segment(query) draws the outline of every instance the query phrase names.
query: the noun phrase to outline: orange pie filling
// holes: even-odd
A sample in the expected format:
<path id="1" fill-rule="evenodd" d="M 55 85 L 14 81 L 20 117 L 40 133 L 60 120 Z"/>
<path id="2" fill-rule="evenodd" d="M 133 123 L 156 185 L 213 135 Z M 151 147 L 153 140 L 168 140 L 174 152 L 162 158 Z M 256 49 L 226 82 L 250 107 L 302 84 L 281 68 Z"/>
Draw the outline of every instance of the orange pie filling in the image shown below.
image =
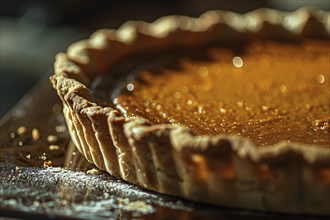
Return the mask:
<path id="1" fill-rule="evenodd" d="M 113 98 L 114 105 L 127 117 L 144 117 L 154 124 L 179 124 L 189 127 L 195 135 L 215 135 L 224 134 L 245 136 L 261 146 L 275 144 L 281 141 L 295 142 L 330 146 L 330 92 L 329 41 L 315 40 L 308 40 L 299 43 L 291 43 L 267 41 L 253 41 L 238 50 L 226 47 L 211 47 L 199 52 L 194 51 L 187 55 L 169 59 L 165 62 L 153 62 L 148 66 L 134 70 L 134 79 L 119 85 L 119 90 Z"/>

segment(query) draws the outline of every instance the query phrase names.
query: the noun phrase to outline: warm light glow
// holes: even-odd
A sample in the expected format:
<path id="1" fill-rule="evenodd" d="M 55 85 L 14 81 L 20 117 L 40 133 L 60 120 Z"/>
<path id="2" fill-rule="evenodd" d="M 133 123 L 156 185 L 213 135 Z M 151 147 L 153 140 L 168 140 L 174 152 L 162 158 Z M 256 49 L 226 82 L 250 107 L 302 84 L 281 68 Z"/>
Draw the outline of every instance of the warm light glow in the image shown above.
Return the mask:
<path id="1" fill-rule="evenodd" d="M 134 89 L 134 85 L 130 83 L 131 84 L 127 84 L 127 90 L 129 91 L 133 91 Z"/>
<path id="2" fill-rule="evenodd" d="M 208 75 L 208 69 L 204 66 L 202 67 L 200 67 L 199 70 L 199 74 L 203 77 L 207 77 Z"/>
<path id="3" fill-rule="evenodd" d="M 317 81 L 321 84 L 323 84 L 325 80 L 325 79 L 324 75 L 320 74 L 317 76 Z"/>
<path id="4" fill-rule="evenodd" d="M 237 57 L 234 57 L 232 61 L 234 66 L 238 68 L 241 68 L 243 65 L 243 61 L 241 57 L 235 56 Z"/>
<path id="5" fill-rule="evenodd" d="M 281 85 L 280 88 L 279 88 L 282 93 L 286 92 L 287 89 L 285 85 Z"/>

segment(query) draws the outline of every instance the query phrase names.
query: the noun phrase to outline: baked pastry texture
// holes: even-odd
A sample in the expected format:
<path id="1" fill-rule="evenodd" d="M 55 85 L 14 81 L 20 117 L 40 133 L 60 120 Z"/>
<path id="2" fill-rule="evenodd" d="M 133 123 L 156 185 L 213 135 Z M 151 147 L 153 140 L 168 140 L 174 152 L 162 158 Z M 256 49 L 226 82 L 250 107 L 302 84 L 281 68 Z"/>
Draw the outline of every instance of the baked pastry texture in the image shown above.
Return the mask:
<path id="1" fill-rule="evenodd" d="M 181 16 L 170 16 L 161 18 L 151 23 L 140 21 L 129 21 L 116 30 L 103 29 L 95 32 L 89 39 L 72 44 L 66 52 L 57 55 L 55 65 L 55 74 L 51 77 L 51 81 L 63 103 L 63 111 L 72 140 L 82 154 L 98 167 L 116 177 L 151 190 L 200 202 L 236 208 L 242 208 L 275 212 L 330 215 L 330 147 L 308 144 L 282 142 L 266 147 L 260 147 L 248 139 L 241 136 L 221 135 L 194 135 L 186 126 L 171 124 L 155 124 L 141 117 L 126 117 L 118 110 L 110 106 L 97 104 L 93 92 L 88 88 L 95 77 L 108 72 L 122 61 L 145 53 L 158 55 L 170 48 L 190 48 L 216 41 L 232 43 L 239 42 L 243 39 L 284 39 L 293 41 L 304 38 L 329 38 L 330 26 L 329 12 L 303 8 L 293 12 L 281 12 L 269 9 L 260 9 L 243 15 L 225 11 L 209 11 L 196 18 Z M 329 130 L 329 121 L 325 121 L 325 127 Z"/>

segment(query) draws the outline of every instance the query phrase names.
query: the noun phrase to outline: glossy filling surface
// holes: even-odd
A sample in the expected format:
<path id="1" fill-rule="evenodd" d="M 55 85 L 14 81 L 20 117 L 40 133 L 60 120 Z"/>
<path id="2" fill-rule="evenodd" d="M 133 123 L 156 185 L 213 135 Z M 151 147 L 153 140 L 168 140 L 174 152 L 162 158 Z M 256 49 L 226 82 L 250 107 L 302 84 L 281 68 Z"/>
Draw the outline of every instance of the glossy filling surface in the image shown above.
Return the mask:
<path id="1" fill-rule="evenodd" d="M 200 52 L 201 58 L 195 59 L 188 55 L 172 58 L 161 64 L 154 62 L 153 68 L 140 68 L 132 81 L 119 84 L 120 88 L 113 100 L 117 108 L 127 117 L 139 116 L 147 119 L 153 124 L 179 124 L 189 127 L 195 135 L 216 135 L 220 134 L 239 135 L 249 138 L 259 145 L 268 145 L 283 141 L 330 146 L 330 126 L 329 41 L 308 40 L 299 43 L 290 43 L 267 41 L 254 41 L 249 43 L 237 50 L 224 47 L 209 48 Z"/>

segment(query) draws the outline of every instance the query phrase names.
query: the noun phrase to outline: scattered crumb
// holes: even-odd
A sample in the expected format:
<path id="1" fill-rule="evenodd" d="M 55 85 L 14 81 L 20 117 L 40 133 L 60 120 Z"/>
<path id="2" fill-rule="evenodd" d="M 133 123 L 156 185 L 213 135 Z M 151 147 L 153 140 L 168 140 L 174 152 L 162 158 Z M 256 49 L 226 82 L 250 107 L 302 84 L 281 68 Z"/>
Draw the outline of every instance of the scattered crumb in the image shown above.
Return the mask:
<path id="1" fill-rule="evenodd" d="M 90 170 L 85 171 L 87 172 L 85 173 L 92 175 L 96 175 L 100 174 L 100 171 L 94 168 Z"/>
<path id="2" fill-rule="evenodd" d="M 76 153 L 75 151 L 71 153 L 73 154 L 71 155 L 74 155 L 75 157 Z"/>
<path id="3" fill-rule="evenodd" d="M 40 204 L 40 202 L 38 201 L 34 201 L 33 204 L 35 206 L 39 206 Z"/>
<path id="4" fill-rule="evenodd" d="M 54 173 L 62 172 L 63 170 L 63 168 L 59 167 L 48 167 L 48 170 Z"/>
<path id="5" fill-rule="evenodd" d="M 20 168 L 16 166 L 15 169 L 16 171 L 20 170 Z"/>
<path id="6" fill-rule="evenodd" d="M 62 203 L 60 204 L 64 206 L 68 205 L 68 201 L 67 200 L 63 200 L 59 203 Z"/>
<path id="7" fill-rule="evenodd" d="M 59 150 L 60 148 L 60 146 L 56 145 L 49 145 L 49 150 Z"/>
<path id="8" fill-rule="evenodd" d="M 25 134 L 26 134 L 27 130 L 27 128 L 23 126 L 21 126 L 17 129 L 16 133 L 21 136 Z"/>
<path id="9" fill-rule="evenodd" d="M 11 138 L 15 138 L 16 134 L 13 132 L 11 132 L 10 135 Z"/>
<path id="10" fill-rule="evenodd" d="M 40 133 L 38 129 L 34 128 L 32 131 L 32 137 L 33 141 L 36 141 L 40 139 Z"/>
<path id="11" fill-rule="evenodd" d="M 143 213 L 149 213 L 153 211 L 154 210 L 152 206 L 148 204 L 147 204 L 143 201 L 140 200 L 134 201 L 131 202 L 128 198 L 123 198 L 125 199 L 118 199 L 118 203 L 127 211 L 135 211 Z"/>
<path id="12" fill-rule="evenodd" d="M 26 156 L 26 158 L 31 159 L 31 155 L 30 154 Z"/>
<path id="13" fill-rule="evenodd" d="M 60 133 L 65 132 L 66 128 L 64 125 L 59 125 L 61 126 L 56 126 L 55 131 L 56 129 L 56 132 Z"/>
<path id="14" fill-rule="evenodd" d="M 43 166 L 45 168 L 47 168 L 52 167 L 53 163 L 52 165 L 52 161 L 44 161 Z"/>
<path id="15" fill-rule="evenodd" d="M 47 158 L 44 152 L 43 154 L 39 156 L 39 159 L 46 160 Z"/>
<path id="16" fill-rule="evenodd" d="M 23 141 L 18 141 L 18 145 L 21 146 L 25 145 L 24 144 Z"/>
<path id="17" fill-rule="evenodd" d="M 130 202 L 127 206 L 127 210 L 138 211 L 138 212 L 147 213 L 153 210 L 153 207 L 150 205 L 145 203 L 144 201 L 138 200 L 139 201 Z"/>
<path id="18" fill-rule="evenodd" d="M 58 141 L 58 137 L 55 135 L 51 135 L 47 136 L 47 141 L 52 144 L 54 144 Z"/>

